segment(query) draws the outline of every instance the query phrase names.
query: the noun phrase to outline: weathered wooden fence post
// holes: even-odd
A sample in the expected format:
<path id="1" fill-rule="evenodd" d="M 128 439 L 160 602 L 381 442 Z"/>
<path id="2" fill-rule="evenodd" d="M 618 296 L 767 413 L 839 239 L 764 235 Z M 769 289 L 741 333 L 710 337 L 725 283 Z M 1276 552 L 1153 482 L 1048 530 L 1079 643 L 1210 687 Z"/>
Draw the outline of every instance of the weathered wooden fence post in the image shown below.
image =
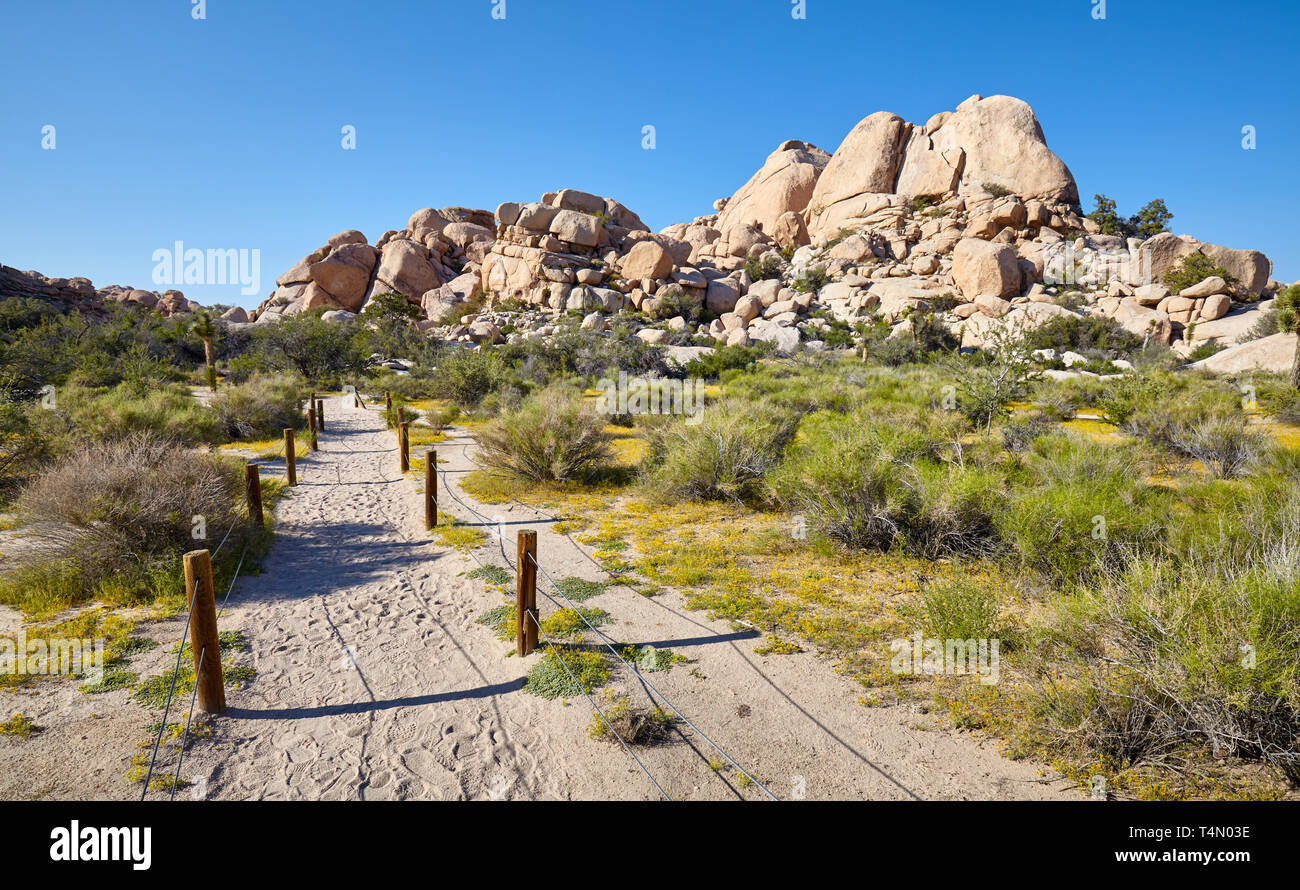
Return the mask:
<path id="1" fill-rule="evenodd" d="M 521 657 L 529 654 L 537 647 L 539 614 L 536 602 L 536 587 L 537 567 L 536 562 L 537 536 L 535 531 L 522 530 L 517 533 L 517 653 Z"/>
<path id="2" fill-rule="evenodd" d="M 284 438 L 287 482 L 291 486 L 296 486 L 297 482 L 296 471 L 295 431 L 291 428 L 286 428 L 283 430 Z"/>
<path id="3" fill-rule="evenodd" d="M 399 427 L 406 421 L 404 410 L 404 406 L 399 405 L 396 410 L 396 422 Z"/>
<path id="4" fill-rule="evenodd" d="M 401 472 L 405 473 L 409 471 L 409 424 L 405 422 L 401 422 L 398 427 L 399 463 Z"/>
<path id="5" fill-rule="evenodd" d="M 309 436 L 309 445 L 312 451 L 318 450 L 317 427 L 316 414 L 314 404 L 309 403 L 307 415 Z"/>
<path id="6" fill-rule="evenodd" d="M 250 521 L 260 526 L 264 524 L 264 518 L 259 475 L 259 465 L 249 463 L 245 467 L 248 514 Z"/>
<path id="7" fill-rule="evenodd" d="M 385 393 L 385 412 L 386 426 L 391 429 L 393 424 L 392 417 L 392 401 L 391 392 L 387 391 Z"/>
<path id="8" fill-rule="evenodd" d="M 425 481 L 424 489 L 425 501 L 425 522 L 427 530 L 435 528 L 437 523 L 437 490 L 436 457 L 435 449 L 431 448 L 426 452 Z"/>
<path id="9" fill-rule="evenodd" d="M 323 406 L 323 400 L 319 399 L 315 401 L 318 429 L 323 432 L 325 429 L 325 420 Z"/>
<path id="10" fill-rule="evenodd" d="M 223 672 L 218 634 L 214 587 L 210 554 L 209 550 L 198 550 L 184 554 L 183 561 L 186 590 L 190 597 L 190 634 L 197 689 L 197 704 L 203 711 L 214 714 L 224 713 L 226 709 Z"/>

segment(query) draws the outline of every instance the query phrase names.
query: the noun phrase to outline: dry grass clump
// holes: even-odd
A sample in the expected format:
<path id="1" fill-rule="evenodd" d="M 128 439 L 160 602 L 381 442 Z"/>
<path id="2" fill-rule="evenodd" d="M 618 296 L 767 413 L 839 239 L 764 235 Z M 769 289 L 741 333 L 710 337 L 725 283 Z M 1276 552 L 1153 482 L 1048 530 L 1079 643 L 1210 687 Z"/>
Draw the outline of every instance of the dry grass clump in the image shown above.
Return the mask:
<path id="1" fill-rule="evenodd" d="M 594 715 L 588 729 L 589 737 L 598 740 L 617 741 L 615 734 L 628 744 L 645 747 L 667 743 L 674 739 L 677 720 L 672 714 L 659 707 L 645 709 L 632 706 L 628 697 L 608 698 L 602 707 L 604 718 L 599 714 Z"/>
<path id="2" fill-rule="evenodd" d="M 115 440 L 92 443 L 70 452 L 40 475 L 18 497 L 17 514 L 24 531 L 22 548 L 13 555 L 21 570 L 60 574 L 66 583 L 84 586 L 87 598 L 102 583 L 147 575 L 157 569 L 159 562 L 205 543 L 194 537 L 195 517 L 203 517 L 210 541 L 232 520 L 241 489 L 230 467 L 214 456 L 197 454 L 171 440 L 149 433 L 139 433 Z"/>

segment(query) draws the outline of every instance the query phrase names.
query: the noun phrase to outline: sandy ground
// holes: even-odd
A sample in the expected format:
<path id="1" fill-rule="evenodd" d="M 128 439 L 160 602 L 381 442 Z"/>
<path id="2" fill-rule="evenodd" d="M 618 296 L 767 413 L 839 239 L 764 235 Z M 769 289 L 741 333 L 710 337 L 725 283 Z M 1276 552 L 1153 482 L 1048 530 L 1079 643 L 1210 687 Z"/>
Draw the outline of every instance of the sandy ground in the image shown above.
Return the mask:
<path id="1" fill-rule="evenodd" d="M 504 600 L 490 585 L 463 577 L 477 562 L 433 541 L 423 528 L 422 498 L 414 481 L 399 475 L 393 437 L 376 411 L 352 408 L 350 398 L 329 400 L 320 451 L 300 466 L 300 484 L 277 506 L 277 539 L 260 575 L 240 579 L 220 621 L 222 630 L 243 630 L 251 650 L 239 658 L 258 672 L 253 683 L 228 692 L 229 713 L 215 721 L 215 735 L 192 746 L 181 775 L 194 784 L 177 798 L 246 799 L 658 799 L 662 794 L 624 749 L 586 735 L 594 713 L 586 698 L 549 701 L 522 691 L 523 676 L 542 653 L 521 660 L 475 618 Z M 864 708 L 855 685 L 814 654 L 760 656 L 752 652 L 757 636 L 685 610 L 677 593 L 648 598 L 615 586 L 585 603 L 609 611 L 615 621 L 601 629 L 618 641 L 668 647 L 693 661 L 646 676 L 692 722 L 669 744 L 633 750 L 671 799 L 764 799 L 764 787 L 779 799 L 1078 799 L 1063 780 L 1043 777 L 1037 765 L 1004 759 L 989 740 L 937 726 L 912 706 Z M 148 720 L 157 718 L 130 702 L 126 691 L 82 697 L 67 683 L 67 692 L 45 692 L 51 728 L 25 741 L 0 740 L 0 797 L 127 797 L 138 795 L 121 777 Z M 537 530 L 539 562 L 553 578 L 602 579 L 600 570 L 541 514 L 519 505 L 480 505 L 459 490 L 456 479 L 472 468 L 467 437 L 439 445 L 443 510 L 489 532 L 489 543 L 474 554 L 485 563 L 505 566 L 514 559 L 517 528 Z M 644 706 L 648 693 L 634 674 L 620 668 L 609 687 Z M 142 655 L 133 670 L 158 672 L 166 653 Z M 148 626 L 161 640 L 180 636 L 179 620 Z M 707 736 L 758 782 L 748 784 L 703 736 Z M 543 616 L 555 608 L 541 593 L 550 584 L 538 579 Z M 447 496 L 446 485 L 489 521 Z M 11 710 L 13 693 L 0 691 L 0 705 Z"/>

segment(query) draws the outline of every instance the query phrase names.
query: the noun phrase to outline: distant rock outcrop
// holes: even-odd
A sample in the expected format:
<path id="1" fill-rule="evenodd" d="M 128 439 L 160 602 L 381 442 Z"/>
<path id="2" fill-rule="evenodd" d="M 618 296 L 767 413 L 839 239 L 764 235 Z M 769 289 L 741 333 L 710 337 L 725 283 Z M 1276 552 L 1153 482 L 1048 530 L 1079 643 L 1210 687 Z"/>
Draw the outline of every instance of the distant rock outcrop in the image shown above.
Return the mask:
<path id="1" fill-rule="evenodd" d="M 84 277 L 64 278 L 51 278 L 34 271 L 23 271 L 0 265 L 0 299 L 30 298 L 48 302 L 61 313 L 72 312 L 88 315 L 103 314 L 108 303 L 129 303 L 156 310 L 166 317 L 196 311 L 202 307 L 197 303 L 186 299 L 183 293 L 177 290 L 168 290 L 162 293 L 114 285 L 96 289 L 92 282 Z"/>

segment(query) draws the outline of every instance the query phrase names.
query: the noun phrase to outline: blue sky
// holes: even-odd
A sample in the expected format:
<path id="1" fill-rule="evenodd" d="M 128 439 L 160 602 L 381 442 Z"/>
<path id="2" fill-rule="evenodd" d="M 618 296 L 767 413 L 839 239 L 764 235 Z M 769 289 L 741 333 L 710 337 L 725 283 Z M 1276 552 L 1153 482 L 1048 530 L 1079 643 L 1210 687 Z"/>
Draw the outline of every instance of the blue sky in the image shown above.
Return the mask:
<path id="1" fill-rule="evenodd" d="M 357 227 L 373 240 L 423 206 L 488 207 L 568 186 L 615 197 L 639 213 L 653 229 L 710 212 L 713 199 L 734 192 L 782 140 L 799 137 L 832 151 L 859 119 L 884 108 L 918 123 L 976 93 L 1016 95 L 1035 107 L 1050 146 L 1071 167 L 1088 210 L 1095 192 L 1107 193 L 1126 214 L 1161 196 L 1175 213 L 1174 230 L 1218 243 L 1265 250 L 1280 280 L 1299 279 L 1300 103 L 1294 46 L 1300 33 L 1300 5 L 1292 0 L 1107 0 L 1104 21 L 1093 18 L 1094 0 L 806 0 L 806 19 L 794 19 L 790 0 L 506 0 L 504 21 L 491 16 L 501 0 L 206 0 L 206 20 L 191 18 L 192 0 L 10 0 L 0 36 L 0 262 L 18 268 L 152 288 L 153 252 L 181 240 L 186 247 L 261 250 L 261 291 L 244 297 L 237 286 L 179 286 L 193 299 L 253 306 L 272 291 L 275 277 L 336 231 Z M 1256 127 L 1257 149 L 1242 149 L 1242 127 Z M 356 150 L 341 148 L 343 126 L 356 127 Z M 657 148 L 641 148 L 645 125 L 656 127 Z M 56 149 L 41 149 L 45 125 L 55 126 Z"/>

